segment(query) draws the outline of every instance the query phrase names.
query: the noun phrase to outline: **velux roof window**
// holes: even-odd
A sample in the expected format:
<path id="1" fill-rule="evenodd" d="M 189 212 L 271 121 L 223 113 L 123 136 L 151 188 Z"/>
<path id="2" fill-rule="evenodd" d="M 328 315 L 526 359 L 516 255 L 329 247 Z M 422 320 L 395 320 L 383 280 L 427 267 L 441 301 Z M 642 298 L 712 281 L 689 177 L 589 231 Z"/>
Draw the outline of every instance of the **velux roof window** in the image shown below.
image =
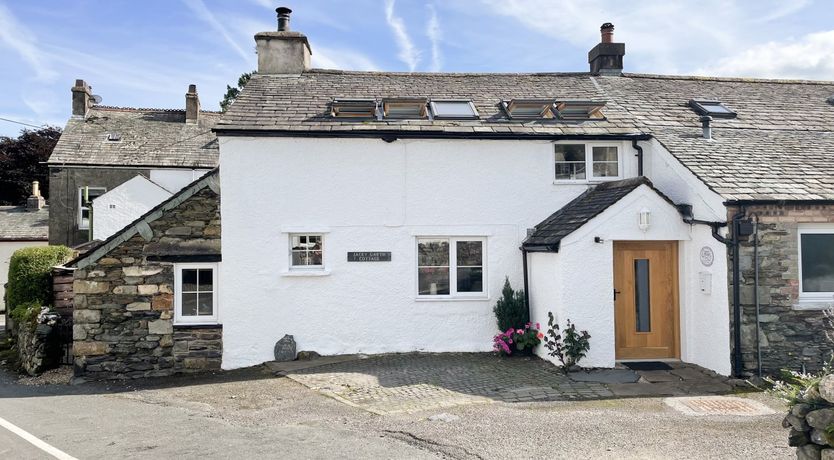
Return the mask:
<path id="1" fill-rule="evenodd" d="M 715 118 L 734 118 L 738 115 L 733 111 L 724 105 L 720 101 L 714 100 L 693 99 L 689 101 L 689 106 L 694 110 L 701 115 L 706 115 Z"/>
<path id="2" fill-rule="evenodd" d="M 334 98 L 331 104 L 331 116 L 339 118 L 376 118 L 377 105 L 377 101 L 373 99 L 358 99 Z"/>
<path id="3" fill-rule="evenodd" d="M 582 101 L 567 101 L 556 101 L 555 106 L 558 118 L 566 120 L 586 120 L 603 119 L 604 117 L 601 111 L 606 102 Z"/>
<path id="4" fill-rule="evenodd" d="M 475 119 L 479 117 L 477 110 L 472 102 L 468 100 L 431 100 L 430 105 L 432 114 L 434 119 Z"/>
<path id="5" fill-rule="evenodd" d="M 502 102 L 502 106 L 510 119 L 550 119 L 554 118 L 554 100 L 550 99 L 513 99 L 508 102 Z"/>
<path id="6" fill-rule="evenodd" d="M 422 119 L 427 117 L 427 106 L 428 102 L 427 98 L 388 98 L 382 100 L 383 117 L 387 118 L 400 119 Z"/>

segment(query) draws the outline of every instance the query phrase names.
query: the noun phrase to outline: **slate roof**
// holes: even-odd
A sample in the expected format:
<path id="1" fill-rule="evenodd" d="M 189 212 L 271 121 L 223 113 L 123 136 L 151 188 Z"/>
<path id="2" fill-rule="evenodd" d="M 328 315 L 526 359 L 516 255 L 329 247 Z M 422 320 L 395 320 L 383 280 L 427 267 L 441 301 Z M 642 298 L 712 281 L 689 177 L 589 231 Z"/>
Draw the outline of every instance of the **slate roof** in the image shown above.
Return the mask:
<path id="1" fill-rule="evenodd" d="M 527 250 L 550 251 L 558 252 L 561 240 L 603 212 L 624 197 L 642 185 L 647 185 L 673 206 L 675 205 L 670 199 L 656 189 L 646 177 L 638 177 L 617 181 L 605 182 L 589 189 L 554 213 L 542 222 L 535 226 L 535 230 L 523 241 L 522 246 Z"/>
<path id="2" fill-rule="evenodd" d="M 834 199 L 834 106 L 825 101 L 834 94 L 834 82 L 671 76 L 628 74 L 619 77 L 593 76 L 587 73 L 545 73 L 507 74 L 363 72 L 313 69 L 300 75 L 255 75 L 216 127 L 219 134 L 278 132 L 288 135 L 343 135 L 397 133 L 404 135 L 496 137 L 530 137 L 641 135 L 654 137 L 712 189 L 728 200 L 807 200 Z M 359 121 L 329 118 L 329 103 L 333 97 L 374 98 L 414 96 L 441 99 L 472 99 L 482 117 L 477 120 L 411 120 Z M 505 119 L 499 105 L 501 99 L 546 98 L 606 100 L 605 120 L 576 123 L 555 120 L 519 122 Z M 736 119 L 717 119 L 712 122 L 714 139 L 708 142 L 702 138 L 699 117 L 686 103 L 693 98 L 717 98 L 739 114 Z"/>
<path id="3" fill-rule="evenodd" d="M 142 109 L 94 106 L 85 119 L 73 117 L 68 122 L 47 163 L 52 166 L 67 165 L 98 165 L 160 167 L 212 168 L 219 164 L 219 150 L 215 134 L 211 130 L 220 118 L 220 113 L 210 112 L 201 112 L 199 122 L 192 124 L 185 123 L 185 110 Z M 122 136 L 120 141 L 109 141 L 107 136 L 114 132 Z"/>
<path id="4" fill-rule="evenodd" d="M 25 206 L 0 206 L 0 241 L 48 241 L 48 225 L 49 215 L 48 208 L 45 207 L 37 211 L 27 211 Z"/>

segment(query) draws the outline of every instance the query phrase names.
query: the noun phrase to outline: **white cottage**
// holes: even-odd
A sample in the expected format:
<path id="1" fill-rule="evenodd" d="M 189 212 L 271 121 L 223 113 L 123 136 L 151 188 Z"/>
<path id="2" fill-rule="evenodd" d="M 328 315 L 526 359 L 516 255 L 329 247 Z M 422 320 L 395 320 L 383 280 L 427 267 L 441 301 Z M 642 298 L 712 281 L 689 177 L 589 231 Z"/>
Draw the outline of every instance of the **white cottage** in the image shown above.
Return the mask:
<path id="1" fill-rule="evenodd" d="M 486 74 L 359 72 L 310 69 L 310 47 L 304 34 L 289 31 L 286 15 L 279 31 L 256 34 L 260 68 L 214 130 L 219 137 L 222 229 L 222 262 L 211 267 L 219 272 L 218 321 L 223 324 L 223 368 L 237 368 L 271 360 L 275 341 L 291 333 L 301 349 L 327 354 L 350 353 L 488 351 L 497 328 L 492 309 L 507 276 L 515 288 L 526 287 L 533 320 L 546 323 L 548 310 L 590 332 L 593 338 L 584 365 L 606 367 L 627 359 L 682 359 L 728 375 L 730 371 L 730 332 L 725 245 L 718 234 L 726 219 L 723 197 L 669 150 L 643 103 L 628 100 L 649 84 L 675 89 L 673 125 L 694 142 L 708 142 L 698 112 L 687 101 L 724 92 L 721 82 L 622 74 L 623 43 L 611 43 L 611 24 L 603 26 L 603 41 L 589 53 L 590 73 Z M 726 107 L 715 99 L 713 110 Z"/>

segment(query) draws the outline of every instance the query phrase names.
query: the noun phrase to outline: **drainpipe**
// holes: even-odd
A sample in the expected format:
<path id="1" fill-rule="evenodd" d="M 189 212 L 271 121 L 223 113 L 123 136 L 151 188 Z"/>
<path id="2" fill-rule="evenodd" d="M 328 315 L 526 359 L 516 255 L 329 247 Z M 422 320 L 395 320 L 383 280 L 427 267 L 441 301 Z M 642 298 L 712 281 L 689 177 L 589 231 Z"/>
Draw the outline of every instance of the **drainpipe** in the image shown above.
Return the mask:
<path id="1" fill-rule="evenodd" d="M 528 321 L 531 320 L 530 315 L 530 301 L 529 297 L 528 276 L 528 252 L 522 245 L 521 249 L 523 257 L 523 285 L 525 302 L 527 310 L 528 317 Z"/>
<path id="2" fill-rule="evenodd" d="M 757 365 L 757 373 L 758 377 L 762 378 L 761 344 L 760 343 L 760 310 L 759 287 L 759 257 L 758 253 L 759 225 L 759 218 L 758 214 L 754 214 L 755 219 L 754 228 L 754 298 L 755 308 L 756 330 Z"/>
<path id="3" fill-rule="evenodd" d="M 638 138 L 632 138 L 632 146 L 637 152 L 638 172 L 638 176 L 644 176 L 643 169 L 644 171 L 643 164 L 643 148 L 638 143 Z"/>

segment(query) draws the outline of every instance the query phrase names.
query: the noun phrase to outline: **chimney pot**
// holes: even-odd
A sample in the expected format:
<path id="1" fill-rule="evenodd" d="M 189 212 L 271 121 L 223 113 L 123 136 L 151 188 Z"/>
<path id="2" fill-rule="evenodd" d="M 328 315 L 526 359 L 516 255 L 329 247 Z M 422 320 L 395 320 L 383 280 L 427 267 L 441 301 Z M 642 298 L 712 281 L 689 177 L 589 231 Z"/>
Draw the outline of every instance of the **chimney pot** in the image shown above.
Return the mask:
<path id="1" fill-rule="evenodd" d="M 186 100 L 185 113 L 186 117 L 185 122 L 190 124 L 193 123 L 198 123 L 200 114 L 200 103 L 195 83 L 188 86 L 188 91 L 185 96 Z"/>
<path id="2" fill-rule="evenodd" d="M 710 140 L 712 139 L 711 122 L 713 118 L 710 116 L 700 116 L 700 120 L 702 124 L 702 134 L 704 139 Z"/>
<path id="3" fill-rule="evenodd" d="M 93 101 L 92 89 L 83 79 L 77 79 L 74 86 L 71 88 L 72 98 L 72 115 L 76 117 L 86 117 Z"/>
<path id="4" fill-rule="evenodd" d="M 286 7 L 279 7 L 275 10 L 277 14 L 278 31 L 283 32 L 290 31 L 290 25 L 289 27 L 290 19 L 291 9 Z"/>
<path id="5" fill-rule="evenodd" d="M 594 47 L 588 54 L 588 61 L 590 65 L 590 73 L 594 75 L 613 76 L 621 76 L 623 67 L 623 57 L 625 54 L 625 43 L 613 43 L 613 37 L 614 25 L 611 23 L 605 23 L 600 27 L 601 35 L 601 42 Z"/>
<path id="6" fill-rule="evenodd" d="M 613 43 L 614 24 L 608 22 L 603 24 L 600 29 L 601 31 L 601 43 Z"/>
<path id="7" fill-rule="evenodd" d="M 299 74 L 311 68 L 311 52 L 309 43 L 305 34 L 290 31 L 289 25 L 291 9 L 284 7 L 276 8 L 278 16 L 278 31 L 260 32 L 255 35 L 258 59 L 257 74 Z"/>
<path id="8" fill-rule="evenodd" d="M 32 191 L 31 195 L 27 198 L 26 207 L 26 211 L 37 211 L 41 209 L 45 206 L 45 199 L 41 196 L 39 188 L 39 181 L 32 181 Z"/>

